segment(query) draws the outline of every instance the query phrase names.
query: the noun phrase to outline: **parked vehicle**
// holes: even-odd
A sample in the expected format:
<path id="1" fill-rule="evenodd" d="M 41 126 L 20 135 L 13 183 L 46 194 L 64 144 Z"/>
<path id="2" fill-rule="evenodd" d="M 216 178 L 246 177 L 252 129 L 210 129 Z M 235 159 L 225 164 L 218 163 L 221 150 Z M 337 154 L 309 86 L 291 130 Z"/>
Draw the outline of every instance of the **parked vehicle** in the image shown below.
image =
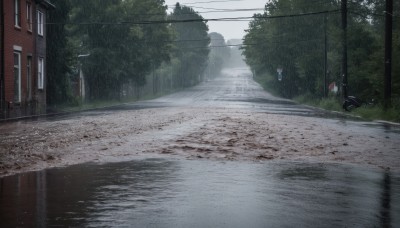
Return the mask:
<path id="1" fill-rule="evenodd" d="M 359 99 L 353 96 L 347 96 L 344 101 L 342 106 L 344 110 L 349 111 L 350 111 L 356 108 L 361 107 L 363 103 L 361 99 Z"/>

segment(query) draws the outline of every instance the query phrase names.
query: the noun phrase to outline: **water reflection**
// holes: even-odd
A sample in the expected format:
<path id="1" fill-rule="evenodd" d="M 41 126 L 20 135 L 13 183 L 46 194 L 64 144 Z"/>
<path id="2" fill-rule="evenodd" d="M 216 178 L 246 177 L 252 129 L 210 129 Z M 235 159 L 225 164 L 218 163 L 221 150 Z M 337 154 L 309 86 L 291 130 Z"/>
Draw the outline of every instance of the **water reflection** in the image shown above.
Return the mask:
<path id="1" fill-rule="evenodd" d="M 348 166 L 292 163 L 271 163 L 259 164 L 238 162 L 226 163 L 206 161 L 180 161 L 157 159 L 99 165 L 91 164 L 24 174 L 0 179 L 0 227 L 32 226 L 45 227 L 49 226 L 110 227 L 120 226 L 137 227 L 327 227 L 395 227 L 400 225 L 400 178 L 389 172 L 377 172 Z"/>
<path id="2" fill-rule="evenodd" d="M 290 216 L 284 223 L 289 226 L 295 222 L 301 227 L 307 227 L 311 224 L 317 224 L 316 227 L 390 227 L 390 224 L 399 224 L 390 222 L 390 212 L 400 215 L 400 211 L 398 209 L 394 211 L 387 207 L 388 204 L 383 204 L 387 199 L 386 194 L 382 195 L 382 192 L 387 192 L 387 185 L 383 183 L 385 179 L 391 179 L 390 173 L 382 174 L 352 167 L 338 166 L 334 167 L 321 165 L 318 166 L 302 165 L 299 167 L 286 169 L 277 175 L 283 180 L 279 184 L 279 193 L 281 200 L 293 201 L 292 205 L 288 207 L 289 214 L 293 214 L 298 216 Z M 304 213 L 298 213 L 298 211 L 307 212 L 308 217 L 304 217 Z M 398 199 L 394 202 L 389 199 L 390 203 L 400 203 Z M 397 182 L 395 187 L 399 190 L 399 182 Z M 383 211 L 388 211 L 389 213 L 382 214 Z M 276 225 L 282 225 L 282 222 Z"/>
<path id="3" fill-rule="evenodd" d="M 45 226 L 45 220 L 42 216 L 47 214 L 46 201 L 46 177 L 44 172 L 38 172 L 36 173 L 32 173 L 28 175 L 19 175 L 15 177 L 0 179 L 0 225 L 5 221 L 6 226 L 29 226 L 35 224 L 41 227 Z"/>
<path id="4" fill-rule="evenodd" d="M 381 223 L 382 227 L 391 227 L 391 177 L 389 172 L 385 172 L 384 175 L 383 181 L 383 186 L 381 200 L 381 210 L 380 215 Z"/>
<path id="5" fill-rule="evenodd" d="M 283 170 L 280 174 L 280 178 L 283 179 L 291 179 L 312 180 L 326 180 L 327 178 L 325 174 L 326 172 L 326 168 L 325 168 L 321 165 L 312 165 L 314 166 L 297 167 L 293 168 L 289 168 L 285 170 Z"/>
<path id="6" fill-rule="evenodd" d="M 21 174 L 15 177 L 8 177 L 0 180 L 0 228 L 2 223 L 8 226 L 36 226 L 43 227 L 56 225 L 69 226 L 95 226 L 99 223 L 127 224 L 121 216 L 137 207 L 151 207 L 155 203 L 169 197 L 168 190 L 169 183 L 174 183 L 173 174 L 176 170 L 175 162 L 160 160 L 145 160 L 147 161 L 101 165 L 74 166 L 64 169 L 55 169 L 34 173 Z"/>

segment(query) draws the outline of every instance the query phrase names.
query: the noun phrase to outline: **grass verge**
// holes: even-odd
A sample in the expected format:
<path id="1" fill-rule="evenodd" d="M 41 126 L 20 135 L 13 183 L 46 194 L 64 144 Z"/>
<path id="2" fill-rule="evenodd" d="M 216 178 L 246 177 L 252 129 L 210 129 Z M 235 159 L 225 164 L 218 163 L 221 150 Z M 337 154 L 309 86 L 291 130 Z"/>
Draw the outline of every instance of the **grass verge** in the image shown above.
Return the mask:
<path id="1" fill-rule="evenodd" d="M 378 105 L 373 105 L 363 106 L 359 108 L 353 110 L 349 113 L 355 115 L 367 120 L 381 120 L 395 122 L 400 123 L 400 105 L 393 105 L 393 107 L 389 109 L 385 110 L 382 105 L 376 104 Z M 312 98 L 309 96 L 300 96 L 293 99 L 299 103 L 321 108 L 326 110 L 335 111 L 346 113 L 342 108 L 341 102 L 335 97 L 331 97 L 319 99 Z"/>
<path id="2" fill-rule="evenodd" d="M 389 109 L 385 110 L 382 106 L 378 105 L 374 106 L 370 106 L 362 107 L 354 110 L 353 113 L 362 117 L 365 119 L 370 120 L 382 120 L 400 123 L 400 108 L 396 107 L 393 107 Z"/>
<path id="3" fill-rule="evenodd" d="M 149 100 L 157 98 L 180 90 L 177 89 L 175 90 L 161 92 L 157 94 L 150 94 L 142 96 L 138 98 L 132 97 L 123 98 L 120 100 L 96 100 L 88 102 L 82 102 L 77 99 L 77 100 L 68 104 L 64 104 L 50 107 L 50 109 L 52 113 L 68 112 L 76 112 L 95 109 L 102 108 L 110 107 L 114 106 L 121 105 L 128 103 L 133 103 L 133 102 Z"/>

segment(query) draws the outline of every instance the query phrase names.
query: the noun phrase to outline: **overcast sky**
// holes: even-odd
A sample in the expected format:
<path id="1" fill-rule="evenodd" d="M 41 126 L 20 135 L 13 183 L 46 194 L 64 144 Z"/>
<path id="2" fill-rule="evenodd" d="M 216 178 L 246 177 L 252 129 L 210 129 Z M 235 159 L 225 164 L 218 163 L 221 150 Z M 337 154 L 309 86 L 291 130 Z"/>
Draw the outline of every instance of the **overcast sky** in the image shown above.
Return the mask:
<path id="1" fill-rule="evenodd" d="M 249 17 L 253 16 L 254 13 L 262 13 L 265 5 L 268 0 L 165 0 L 165 1 L 169 8 L 169 11 L 173 9 L 175 4 L 178 2 L 182 5 L 190 6 L 196 11 L 200 13 L 205 19 L 224 18 Z M 223 35 L 226 40 L 233 39 L 242 39 L 245 34 L 244 30 L 248 28 L 249 21 L 231 21 L 227 22 L 208 22 L 210 32 L 217 32 Z M 227 9 L 231 10 L 246 9 L 260 9 L 258 10 L 245 11 L 223 12 L 209 12 L 212 11 L 217 11 L 214 9 Z"/>

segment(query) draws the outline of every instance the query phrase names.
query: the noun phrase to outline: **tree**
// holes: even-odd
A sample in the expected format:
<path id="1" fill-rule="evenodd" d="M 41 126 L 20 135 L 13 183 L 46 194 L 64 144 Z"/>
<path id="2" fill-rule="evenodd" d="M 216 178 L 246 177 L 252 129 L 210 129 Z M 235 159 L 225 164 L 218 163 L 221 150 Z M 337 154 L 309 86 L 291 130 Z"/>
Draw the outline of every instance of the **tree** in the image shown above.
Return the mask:
<path id="1" fill-rule="evenodd" d="M 167 15 L 163 0 L 151 0 L 147 1 L 135 0 L 92 0 L 80 1 L 74 0 L 74 7 L 72 15 L 73 26 L 70 29 L 78 49 L 91 54 L 86 59 L 82 68 L 85 73 L 91 99 L 107 99 L 120 98 L 123 84 L 132 80 L 142 85 L 146 83 L 145 77 L 151 70 L 160 66 L 163 61 L 168 61 L 170 56 L 171 45 L 165 41 L 171 39 L 171 34 L 167 24 L 163 23 L 152 23 L 152 21 L 166 20 Z M 150 22 L 148 24 L 136 22 Z"/>
<path id="2" fill-rule="evenodd" d="M 214 32 L 209 34 L 210 39 L 211 43 L 211 47 L 212 47 L 209 55 L 208 70 L 209 77 L 215 77 L 220 74 L 221 71 L 224 66 L 229 59 L 230 57 L 230 49 L 227 45 L 224 38 L 221 34 Z"/>
<path id="3" fill-rule="evenodd" d="M 244 54 L 246 55 L 248 63 L 257 71 L 266 72 L 270 73 L 268 81 L 273 88 L 277 88 L 277 93 L 288 98 L 301 94 L 323 94 L 323 76 L 325 71 L 323 62 L 325 53 L 324 50 L 324 22 L 325 14 L 314 14 L 306 16 L 290 16 L 273 19 L 265 19 L 265 17 L 273 16 L 292 15 L 298 15 L 321 11 L 329 10 L 332 6 L 328 0 L 326 4 L 312 4 L 308 1 L 302 0 L 298 1 L 282 0 L 275 0 L 266 4 L 265 12 L 262 14 L 255 15 L 255 20 L 250 23 L 250 28 L 244 42 L 245 46 Z M 276 70 L 279 68 L 283 69 L 283 80 L 278 80 Z"/>
<path id="4" fill-rule="evenodd" d="M 177 80 L 181 88 L 182 87 L 192 86 L 198 83 L 201 79 L 207 66 L 209 51 L 210 38 L 208 36 L 208 27 L 202 16 L 197 13 L 191 8 L 186 6 L 182 6 L 178 3 L 177 3 L 172 14 L 170 15 L 170 19 L 175 21 L 190 20 L 199 20 L 199 21 L 179 23 L 173 23 L 172 28 L 176 36 L 176 49 L 175 56 L 180 60 L 180 67 Z"/>
<path id="5" fill-rule="evenodd" d="M 230 57 L 227 63 L 226 62 L 227 67 L 246 67 L 247 65 L 244 60 L 243 51 L 241 48 L 243 44 L 243 40 L 241 39 L 232 39 L 227 41 L 227 44 L 233 46 L 231 47 L 230 48 Z"/>
<path id="6" fill-rule="evenodd" d="M 50 106 L 71 101 L 72 98 L 70 80 L 69 75 L 71 74 L 72 56 L 73 54 L 68 44 L 67 33 L 65 26 L 69 19 L 69 14 L 71 6 L 68 0 L 56 0 L 52 2 L 55 4 L 56 8 L 47 13 L 49 23 L 47 27 L 46 39 L 52 42 L 47 42 L 47 61 L 46 68 L 48 77 L 47 78 L 47 102 Z"/>
<path id="7" fill-rule="evenodd" d="M 300 95 L 307 95 L 317 98 L 323 97 L 324 79 L 324 32 L 327 28 L 327 48 L 329 81 L 341 82 L 341 47 L 342 43 L 340 15 L 337 11 L 340 1 L 331 0 L 318 4 L 303 0 L 296 1 L 286 0 L 273 0 L 266 5 L 264 13 L 255 15 L 255 19 L 251 22 L 244 41 L 244 52 L 247 62 L 267 83 L 268 87 L 274 90 L 277 94 L 289 98 Z M 383 87 L 383 43 L 384 23 L 383 18 L 384 0 L 359 0 L 349 1 L 348 30 L 348 70 L 349 94 L 357 96 L 363 99 L 379 98 Z M 399 41 L 398 37 L 399 25 L 394 28 L 393 61 L 399 60 Z M 394 63 L 393 76 L 393 91 L 399 91 L 399 65 Z M 276 71 L 278 67 L 283 67 L 283 81 L 277 80 Z M 397 0 L 395 4 L 395 12 L 399 13 L 400 4 Z M 271 16 L 278 16 L 278 18 L 265 19 Z M 326 15 L 327 23 L 323 23 Z"/>

